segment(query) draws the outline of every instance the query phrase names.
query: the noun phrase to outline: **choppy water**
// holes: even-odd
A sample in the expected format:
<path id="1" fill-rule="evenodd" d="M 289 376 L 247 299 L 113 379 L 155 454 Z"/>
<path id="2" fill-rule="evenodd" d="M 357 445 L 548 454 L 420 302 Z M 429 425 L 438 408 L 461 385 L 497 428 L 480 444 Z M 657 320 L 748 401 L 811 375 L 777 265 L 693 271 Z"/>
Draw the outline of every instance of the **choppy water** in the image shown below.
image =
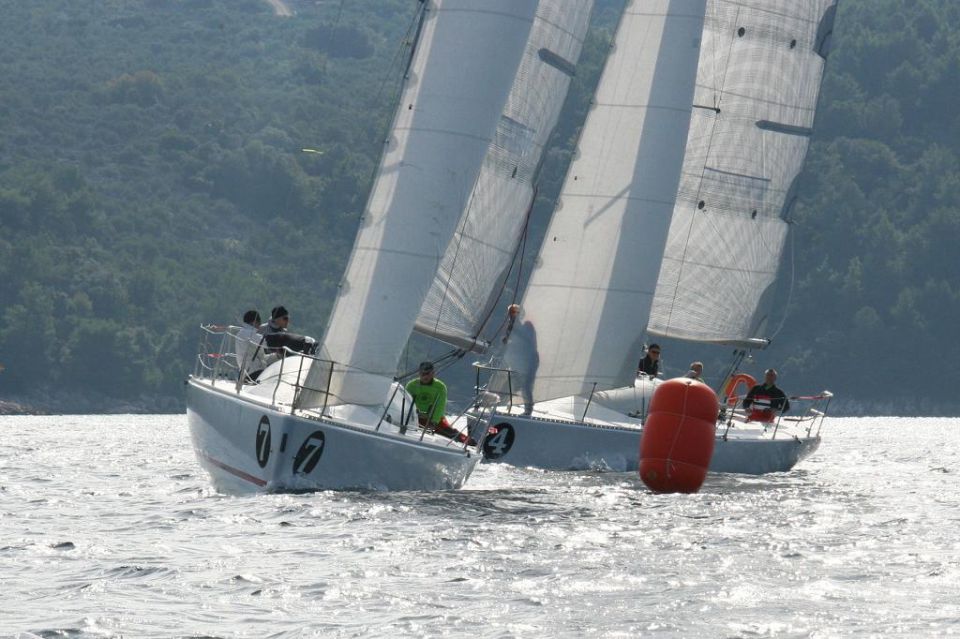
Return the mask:
<path id="1" fill-rule="evenodd" d="M 700 495 L 653 496 L 633 475 L 543 472 L 482 465 L 464 490 L 441 493 L 333 493 L 224 497 L 212 492 L 192 453 L 185 416 L 0 417 L 0 635 L 31 637 L 365 637 L 430 636 L 531 637 L 736 637 L 933 636 L 960 635 L 960 419 L 830 419 L 821 449 L 791 473 L 761 477 L 711 477 Z"/>

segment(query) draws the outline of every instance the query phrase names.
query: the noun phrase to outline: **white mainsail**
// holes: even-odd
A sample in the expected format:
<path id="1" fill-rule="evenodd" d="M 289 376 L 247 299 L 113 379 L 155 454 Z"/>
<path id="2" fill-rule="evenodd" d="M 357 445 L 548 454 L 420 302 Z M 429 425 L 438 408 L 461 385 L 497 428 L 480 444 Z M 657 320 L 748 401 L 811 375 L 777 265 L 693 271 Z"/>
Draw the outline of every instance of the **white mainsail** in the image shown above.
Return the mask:
<path id="1" fill-rule="evenodd" d="M 483 350 L 477 340 L 512 261 L 534 194 L 534 185 L 545 145 L 556 124 L 588 29 L 593 0 L 541 0 L 522 61 L 479 177 L 456 233 L 447 251 L 416 324 L 417 331 L 463 348 Z"/>
<path id="2" fill-rule="evenodd" d="M 305 384 L 314 391 L 302 393 L 298 404 L 304 408 L 328 403 L 379 404 L 385 401 L 403 349 L 475 183 L 525 49 L 537 6 L 536 0 L 426 0 L 426 12 L 399 105 L 355 244 L 322 343 L 322 356 L 335 364 L 313 363 Z M 323 395 L 329 383 L 330 397 Z"/>
<path id="3" fill-rule="evenodd" d="M 648 0 L 628 3 L 622 17 L 589 114 L 523 301 L 522 340 L 510 339 L 507 356 L 512 363 L 528 359 L 535 368 L 534 398 L 538 400 L 575 395 L 626 385 L 633 380 L 638 347 L 629 345 L 633 336 L 638 342 L 646 326 L 677 188 L 690 119 L 706 0 Z M 512 356 L 510 352 L 521 341 L 532 345 L 539 357 Z"/>
<path id="4" fill-rule="evenodd" d="M 750 345 L 762 334 L 789 226 L 789 211 L 793 201 L 793 187 L 807 151 L 836 8 L 836 0 L 709 0 L 691 123 L 683 171 L 649 325 L 650 334 L 704 342 Z"/>

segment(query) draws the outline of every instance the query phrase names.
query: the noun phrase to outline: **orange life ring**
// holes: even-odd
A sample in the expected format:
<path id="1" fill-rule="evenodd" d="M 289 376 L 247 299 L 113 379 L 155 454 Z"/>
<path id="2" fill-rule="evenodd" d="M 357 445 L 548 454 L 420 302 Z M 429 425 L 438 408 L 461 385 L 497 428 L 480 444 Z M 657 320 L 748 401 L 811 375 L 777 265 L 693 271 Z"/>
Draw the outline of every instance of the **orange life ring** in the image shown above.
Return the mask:
<path id="1" fill-rule="evenodd" d="M 738 403 L 739 397 L 737 391 L 739 386 L 743 383 L 746 387 L 744 394 L 756 385 L 756 380 L 751 375 L 744 373 L 737 373 L 730 378 L 724 388 L 723 395 L 726 399 L 727 405 L 733 407 Z"/>

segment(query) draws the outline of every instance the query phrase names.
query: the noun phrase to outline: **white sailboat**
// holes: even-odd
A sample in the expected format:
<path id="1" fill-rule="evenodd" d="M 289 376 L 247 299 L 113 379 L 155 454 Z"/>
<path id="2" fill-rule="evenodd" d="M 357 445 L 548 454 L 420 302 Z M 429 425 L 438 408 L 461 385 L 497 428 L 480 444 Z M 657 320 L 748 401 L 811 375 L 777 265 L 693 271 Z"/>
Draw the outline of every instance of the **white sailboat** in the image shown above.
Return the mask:
<path id="1" fill-rule="evenodd" d="M 535 0 L 427 0 L 422 3 L 419 27 L 399 104 L 359 232 L 317 357 L 291 353 L 262 372 L 256 384 L 244 384 L 228 366 L 232 342 L 229 331 L 218 330 L 221 342 L 212 349 L 202 346 L 197 373 L 188 380 L 187 405 L 192 438 L 199 459 L 218 489 L 228 492 L 359 488 L 402 490 L 455 489 L 463 484 L 479 460 L 478 449 L 407 425 L 412 400 L 394 380 L 400 356 L 481 168 L 530 34 L 537 4 Z"/>
<path id="2" fill-rule="evenodd" d="M 524 340 L 511 340 L 505 370 L 496 374 L 488 387 L 511 400 L 497 408 L 483 452 L 488 460 L 553 469 L 589 468 L 636 469 L 643 413 L 656 382 L 633 375 L 648 321 L 650 334 L 734 346 L 742 353 L 765 344 L 763 331 L 786 233 L 794 182 L 806 153 L 836 6 L 836 0 L 663 1 L 628 4 L 573 162 L 522 303 Z M 788 470 L 818 447 L 822 412 L 817 410 L 793 425 L 748 423 L 733 407 L 719 427 L 711 471 L 755 474 Z"/>

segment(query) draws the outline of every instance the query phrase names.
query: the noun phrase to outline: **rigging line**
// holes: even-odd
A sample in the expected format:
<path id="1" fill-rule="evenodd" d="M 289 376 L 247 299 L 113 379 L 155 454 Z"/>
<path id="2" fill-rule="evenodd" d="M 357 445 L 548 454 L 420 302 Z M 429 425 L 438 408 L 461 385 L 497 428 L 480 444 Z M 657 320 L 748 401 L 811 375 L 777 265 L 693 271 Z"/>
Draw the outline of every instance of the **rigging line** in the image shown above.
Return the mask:
<path id="1" fill-rule="evenodd" d="M 442 370 L 451 366 L 467 352 L 460 349 L 453 349 L 434 360 L 430 360 L 434 365 L 435 369 Z M 396 378 L 398 381 L 408 377 L 412 377 L 419 369 L 409 369 L 399 373 Z M 443 365 L 440 364 L 446 360 L 452 360 L 448 363 Z"/>
<path id="2" fill-rule="evenodd" d="M 341 0 L 330 36 L 328 55 L 324 57 L 323 65 L 321 69 L 319 84 L 322 86 L 323 82 L 326 78 L 327 72 L 327 67 L 329 62 L 329 58 L 333 53 L 335 47 L 339 25 L 342 17 L 344 5 L 346 0 Z"/>
<path id="3" fill-rule="evenodd" d="M 513 292 L 511 303 L 515 303 L 519 286 L 520 274 L 522 270 L 523 255 L 525 249 L 531 215 L 540 186 L 535 185 L 533 189 L 531 199 L 526 212 L 523 230 L 519 240 L 509 267 L 504 276 L 496 296 L 490 304 L 486 313 L 477 331 L 477 337 L 489 321 L 498 305 L 505 290 L 511 272 L 516 264 L 519 256 L 520 265 L 518 269 L 517 283 Z M 492 344 L 505 324 L 505 319 L 488 341 Z"/>
<path id="4" fill-rule="evenodd" d="M 405 83 L 409 67 L 412 62 L 427 9 L 424 0 L 417 0 L 419 5 L 410 22 L 400 44 L 389 63 L 384 76 L 380 82 L 377 93 L 373 101 L 374 105 L 380 103 L 383 90 L 391 76 L 395 75 L 395 68 L 405 48 L 409 47 L 409 55 L 403 73 L 396 74 L 396 83 L 392 91 L 392 98 L 389 103 L 397 105 L 391 118 L 387 119 L 378 137 L 385 144 L 387 135 L 397 117 L 397 113 L 400 109 L 399 97 Z M 386 149 L 382 149 L 380 156 L 380 160 L 373 168 L 369 178 L 373 184 L 380 167 Z M 367 215 L 366 204 L 361 214 L 361 219 Z"/>
<path id="5" fill-rule="evenodd" d="M 688 227 L 679 264 L 679 269 L 665 326 L 668 331 L 671 325 L 673 313 L 676 305 L 685 262 L 693 227 L 696 221 L 698 209 L 695 209 Z M 724 88 L 727 75 L 730 68 L 730 57 L 733 45 L 737 36 L 735 31 L 731 32 L 729 45 L 727 49 L 726 62 L 719 88 L 714 95 L 714 106 L 717 118 L 721 117 L 720 105 L 723 99 Z M 699 203 L 702 192 L 704 178 L 716 135 L 718 119 L 715 119 L 711 128 L 709 140 L 702 168 L 695 201 Z M 715 63 L 719 57 L 717 53 L 719 46 L 719 38 L 715 38 L 713 59 Z M 738 6 L 734 20 L 734 26 L 739 22 L 740 8 Z M 717 10 L 716 5 L 713 10 Z M 706 16 L 704 22 L 706 26 Z"/>
<path id="6" fill-rule="evenodd" d="M 453 366 L 465 355 L 470 351 L 462 349 L 454 349 L 443 355 L 437 362 L 444 362 L 445 360 L 449 360 L 437 367 L 440 372 L 444 371 Z"/>
<path id="7" fill-rule="evenodd" d="M 523 268 L 524 259 L 528 235 L 530 215 L 532 210 L 535 196 L 531 201 L 521 237 L 518 251 L 519 257 L 517 268 L 516 280 L 512 294 L 511 303 L 516 303 L 517 297 L 519 292 Z"/>
<path id="8" fill-rule="evenodd" d="M 378 160 L 371 170 L 369 180 L 371 189 L 360 213 L 358 221 L 362 224 L 369 214 L 370 203 L 376 183 L 376 177 L 380 170 L 387 151 L 386 147 L 388 142 L 387 134 L 399 116 L 401 106 L 399 102 L 399 95 L 402 91 L 407 75 L 406 71 L 401 75 L 395 91 L 395 99 L 390 102 L 396 104 L 392 116 L 385 121 L 379 137 L 381 141 L 381 148 Z M 425 0 L 417 0 L 420 5 L 414 15 L 407 31 L 407 36 L 416 28 L 416 35 L 412 41 L 406 36 L 398 50 L 398 54 L 404 47 L 409 46 L 410 51 L 406 69 L 412 64 L 422 26 L 428 10 Z M 336 294 L 330 316 L 332 318 L 341 300 L 344 284 L 354 260 L 360 251 L 351 251 L 346 267 L 339 281 Z M 377 103 L 386 79 L 384 78 L 374 102 Z M 390 68 L 394 65 L 399 55 L 395 55 L 390 64 Z M 327 337 L 326 332 L 323 339 L 324 343 Z M 355 244 L 359 237 L 359 232 Z M 327 328 L 329 331 L 329 322 Z"/>
<path id="9" fill-rule="evenodd" d="M 516 264 L 518 252 L 515 250 L 508 269 L 504 275 L 503 281 L 494 300 L 490 305 L 487 315 L 484 320 L 484 325 L 488 321 L 497 307 L 504 291 L 511 272 Z M 509 319 L 508 317 L 504 317 L 500 324 L 488 340 L 490 344 L 494 344 L 501 331 L 506 325 Z"/>
<path id="10" fill-rule="evenodd" d="M 470 193 L 467 205 L 465 208 L 465 213 L 455 234 L 455 238 L 456 246 L 451 261 L 451 265 L 449 274 L 445 279 L 439 308 L 438 308 L 433 326 L 434 333 L 439 333 L 439 326 L 444 307 L 450 295 L 448 295 L 453 278 L 455 266 L 465 239 L 465 231 L 473 210 L 473 206 L 479 196 L 478 190 L 476 187 L 479 183 L 479 173 L 474 188 Z M 440 270 L 444 262 L 445 253 L 440 258 L 440 262 L 436 278 L 442 277 Z M 488 147 L 488 153 L 493 144 Z"/>
<path id="11" fill-rule="evenodd" d="M 770 337 L 771 340 L 777 336 L 784 326 L 791 303 L 794 291 L 795 279 L 795 235 L 792 229 L 788 229 L 788 233 L 790 238 L 790 282 L 788 290 L 788 295 L 779 325 Z"/>
<path id="12" fill-rule="evenodd" d="M 439 308 L 438 308 L 433 327 L 434 332 L 439 334 L 439 325 L 444 306 L 448 298 L 448 293 L 453 277 L 453 266 L 456 262 L 462 245 L 464 240 L 464 231 L 470 216 L 474 200 L 477 195 L 477 187 L 482 170 L 478 174 L 468 195 L 468 203 L 465 209 L 465 214 L 461 224 L 459 230 L 455 232 L 456 244 L 456 249 L 453 255 L 450 276 L 446 280 Z M 435 279 L 442 276 L 440 270 L 443 265 L 447 252 L 446 250 L 438 257 L 438 265 L 436 270 Z M 432 340 L 427 350 L 428 354 L 432 356 L 435 340 Z M 421 306 L 421 312 L 424 310 Z M 430 291 L 433 287 L 432 283 Z"/>
<path id="13" fill-rule="evenodd" d="M 416 40 L 419 36 L 427 9 L 423 0 L 417 0 L 419 5 L 414 13 L 398 46 L 388 64 L 384 76 L 379 83 L 378 90 L 373 100 L 373 104 L 379 103 L 383 90 L 390 78 L 394 76 L 394 69 L 405 50 L 409 46 L 409 55 L 403 73 L 399 74 L 399 80 L 401 84 L 406 75 L 413 58 L 416 47 Z"/>

